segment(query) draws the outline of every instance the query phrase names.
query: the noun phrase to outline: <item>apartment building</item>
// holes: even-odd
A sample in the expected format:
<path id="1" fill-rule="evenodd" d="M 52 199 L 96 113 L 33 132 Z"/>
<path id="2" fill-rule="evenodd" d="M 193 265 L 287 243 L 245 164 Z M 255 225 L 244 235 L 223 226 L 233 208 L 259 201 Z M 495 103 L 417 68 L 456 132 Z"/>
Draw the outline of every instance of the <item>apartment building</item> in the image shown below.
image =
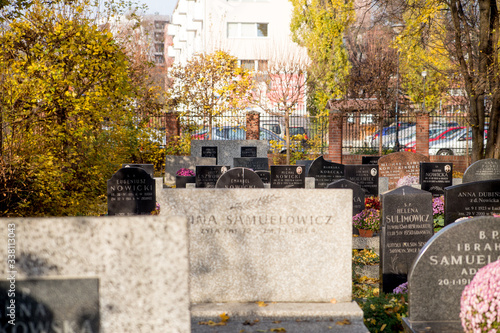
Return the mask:
<path id="1" fill-rule="evenodd" d="M 285 57 L 299 55 L 303 56 L 307 53 L 290 40 L 290 22 L 292 10 L 292 5 L 289 0 L 179 0 L 172 16 L 172 21 L 167 28 L 167 33 L 172 36 L 172 44 L 168 48 L 167 56 L 173 58 L 175 63 L 184 64 L 193 54 L 203 52 L 210 53 L 216 50 L 223 50 L 238 58 L 242 65 L 253 70 L 265 71 L 268 62 L 275 57 L 281 59 Z"/>

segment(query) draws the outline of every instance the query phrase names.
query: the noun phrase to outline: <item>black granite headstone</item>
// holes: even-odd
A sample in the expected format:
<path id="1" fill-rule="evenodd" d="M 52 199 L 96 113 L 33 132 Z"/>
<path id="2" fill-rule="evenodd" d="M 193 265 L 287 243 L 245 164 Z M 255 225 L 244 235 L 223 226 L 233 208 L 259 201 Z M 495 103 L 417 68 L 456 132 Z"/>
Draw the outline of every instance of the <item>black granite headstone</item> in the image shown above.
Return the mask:
<path id="1" fill-rule="evenodd" d="M 345 172 L 345 179 L 349 180 L 361 186 L 365 194 L 365 197 L 378 196 L 379 192 L 379 178 L 378 165 L 370 165 L 345 165 L 344 174 Z"/>
<path id="2" fill-rule="evenodd" d="M 353 216 L 361 212 L 365 207 L 365 194 L 361 186 L 351 181 L 345 179 L 341 179 L 333 182 L 327 185 L 326 188 L 349 188 L 353 190 Z"/>
<path id="3" fill-rule="evenodd" d="M 264 185 L 260 177 L 252 170 L 247 168 L 240 167 L 236 167 L 229 170 L 220 176 L 216 184 L 215 188 L 264 188 Z"/>
<path id="4" fill-rule="evenodd" d="M 305 188 L 305 175 L 303 166 L 291 165 L 271 165 L 271 188 Z"/>
<path id="5" fill-rule="evenodd" d="M 500 159 L 482 159 L 484 160 L 479 160 L 470 165 L 465 171 L 462 179 L 463 183 L 486 180 L 500 179 Z"/>
<path id="6" fill-rule="evenodd" d="M 0 303 L 2 307 L 0 319 L 2 332 L 89 332 L 96 333 L 100 332 L 99 297 L 99 280 L 94 278 L 84 278 L 80 279 L 43 279 L 15 280 L 13 288 L 9 280 L 0 281 Z M 15 307 L 8 308 L 11 304 Z"/>
<path id="7" fill-rule="evenodd" d="M 431 192 L 434 197 L 438 197 L 444 195 L 444 188 L 452 185 L 452 170 L 453 166 L 452 163 L 430 163 L 422 162 L 420 165 L 420 178 L 419 182 L 421 185 L 421 189 Z"/>
<path id="8" fill-rule="evenodd" d="M 241 157 L 249 157 L 247 158 L 257 157 L 257 147 L 253 146 L 242 146 L 241 149 Z"/>
<path id="9" fill-rule="evenodd" d="M 313 160 L 296 160 L 296 165 L 305 166 L 305 175 L 307 175 L 309 170 L 310 165 L 312 164 Z"/>
<path id="10" fill-rule="evenodd" d="M 268 170 L 269 168 L 269 161 L 267 157 L 263 158 L 251 157 L 241 157 L 237 158 L 233 158 L 233 166 L 236 167 L 243 167 L 251 169 L 255 171 L 256 170 Z"/>
<path id="11" fill-rule="evenodd" d="M 408 332 L 464 332 L 459 315 L 461 295 L 466 285 L 470 283 L 477 271 L 482 267 L 489 263 L 500 259 L 500 218 L 488 217 L 477 217 L 454 223 L 442 229 L 429 240 L 419 253 L 408 275 L 409 285 L 409 317 L 404 319 L 404 324 Z"/>
<path id="12" fill-rule="evenodd" d="M 206 157 L 215 158 L 216 160 L 216 165 L 218 162 L 218 147 L 216 146 L 202 146 L 201 149 L 201 157 Z"/>
<path id="13" fill-rule="evenodd" d="M 457 218 L 472 216 L 485 216 L 500 213 L 500 179 L 495 180 L 487 180 L 456 185 L 445 188 L 445 198 L 444 221 L 445 225 L 452 224 Z"/>
<path id="14" fill-rule="evenodd" d="M 380 157 L 381 156 L 362 156 L 362 164 L 371 164 L 378 165 L 378 161 Z"/>
<path id="15" fill-rule="evenodd" d="M 270 184 L 271 179 L 271 175 L 270 171 L 266 170 L 255 170 L 256 174 L 260 177 L 264 184 Z"/>
<path id="16" fill-rule="evenodd" d="M 107 182 L 108 215 L 149 215 L 156 207 L 156 184 L 154 179 L 149 175 L 145 169 L 137 167 L 126 167 L 118 170 Z"/>
<path id="17" fill-rule="evenodd" d="M 155 172 L 153 164 L 122 164 L 122 168 L 129 167 L 139 167 L 144 169 L 152 176 L 150 177 L 154 177 L 154 172 Z"/>
<path id="18" fill-rule="evenodd" d="M 380 246 L 380 267 L 382 279 L 381 283 L 383 292 L 390 293 L 398 286 L 403 283 L 407 282 L 407 275 L 413 262 L 419 251 L 433 235 L 433 221 L 432 196 L 430 192 L 417 189 L 410 186 L 402 186 L 381 195 L 382 211 Z"/>
<path id="19" fill-rule="evenodd" d="M 231 166 L 222 166 L 212 165 L 210 166 L 196 166 L 196 188 L 215 188 L 217 181 L 221 175 L 229 170 Z"/>
<path id="20" fill-rule="evenodd" d="M 322 155 L 313 161 L 309 169 L 308 173 L 308 177 L 315 177 L 315 188 L 324 188 L 333 181 L 344 178 L 344 165 L 325 160 Z"/>

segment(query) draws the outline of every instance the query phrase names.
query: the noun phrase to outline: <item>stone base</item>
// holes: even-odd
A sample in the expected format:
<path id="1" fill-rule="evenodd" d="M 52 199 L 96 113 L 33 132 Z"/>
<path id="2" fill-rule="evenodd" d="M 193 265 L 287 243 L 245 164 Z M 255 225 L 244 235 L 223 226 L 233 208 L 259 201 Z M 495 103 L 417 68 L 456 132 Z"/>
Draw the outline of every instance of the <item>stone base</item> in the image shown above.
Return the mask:
<path id="1" fill-rule="evenodd" d="M 289 333 L 335 332 L 342 333 L 369 333 L 363 322 L 363 312 L 356 302 L 348 303 L 266 303 L 268 306 L 260 306 L 256 303 L 217 303 L 191 304 L 191 333 L 198 333 L 212 332 L 225 333 L 243 332 L 247 333 L 268 332 L 272 329 L 283 328 Z M 220 316 L 224 312 L 230 317 L 224 326 L 212 326 L 206 324 L 210 321 L 217 323 L 221 322 Z"/>
<path id="2" fill-rule="evenodd" d="M 380 237 L 376 234 L 375 233 L 374 237 L 367 238 L 363 237 L 353 237 L 353 249 L 372 249 L 375 253 L 380 254 Z"/>
<path id="3" fill-rule="evenodd" d="M 446 322 L 412 322 L 407 318 L 403 318 L 403 326 L 406 333 L 462 333 L 464 332 L 460 321 Z"/>

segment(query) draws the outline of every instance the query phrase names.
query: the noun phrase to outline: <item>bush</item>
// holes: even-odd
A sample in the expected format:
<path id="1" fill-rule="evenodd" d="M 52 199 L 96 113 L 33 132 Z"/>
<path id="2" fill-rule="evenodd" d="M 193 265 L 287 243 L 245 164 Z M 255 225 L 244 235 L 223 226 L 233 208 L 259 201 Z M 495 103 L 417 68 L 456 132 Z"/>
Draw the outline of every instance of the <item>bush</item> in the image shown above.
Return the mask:
<path id="1" fill-rule="evenodd" d="M 381 295 L 364 300 L 360 302 L 360 307 L 362 308 L 364 315 L 364 323 L 370 332 L 403 332 L 402 318 L 407 316 L 407 306 L 408 304 L 407 295 L 381 294 Z"/>

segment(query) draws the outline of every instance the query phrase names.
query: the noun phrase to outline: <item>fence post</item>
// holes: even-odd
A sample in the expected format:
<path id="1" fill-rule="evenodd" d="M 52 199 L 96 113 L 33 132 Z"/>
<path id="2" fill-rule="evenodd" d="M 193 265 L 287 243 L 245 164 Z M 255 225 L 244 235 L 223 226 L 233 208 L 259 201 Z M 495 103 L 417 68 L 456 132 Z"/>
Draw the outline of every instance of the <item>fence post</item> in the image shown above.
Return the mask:
<path id="1" fill-rule="evenodd" d="M 342 163 L 342 142 L 343 120 L 342 113 L 338 110 L 331 110 L 329 114 L 329 136 L 328 156 L 330 161 L 337 163 Z"/>
<path id="2" fill-rule="evenodd" d="M 416 125 L 416 152 L 429 157 L 429 114 L 426 112 L 418 112 L 416 115 L 417 120 Z"/>
<path id="3" fill-rule="evenodd" d="M 167 112 L 165 115 L 165 130 L 166 140 L 167 144 L 172 141 L 177 141 L 180 136 L 180 127 L 179 112 Z"/>
<path id="4" fill-rule="evenodd" d="M 260 113 L 256 111 L 249 111 L 246 115 L 246 139 L 249 140 L 259 140 L 260 128 Z"/>

